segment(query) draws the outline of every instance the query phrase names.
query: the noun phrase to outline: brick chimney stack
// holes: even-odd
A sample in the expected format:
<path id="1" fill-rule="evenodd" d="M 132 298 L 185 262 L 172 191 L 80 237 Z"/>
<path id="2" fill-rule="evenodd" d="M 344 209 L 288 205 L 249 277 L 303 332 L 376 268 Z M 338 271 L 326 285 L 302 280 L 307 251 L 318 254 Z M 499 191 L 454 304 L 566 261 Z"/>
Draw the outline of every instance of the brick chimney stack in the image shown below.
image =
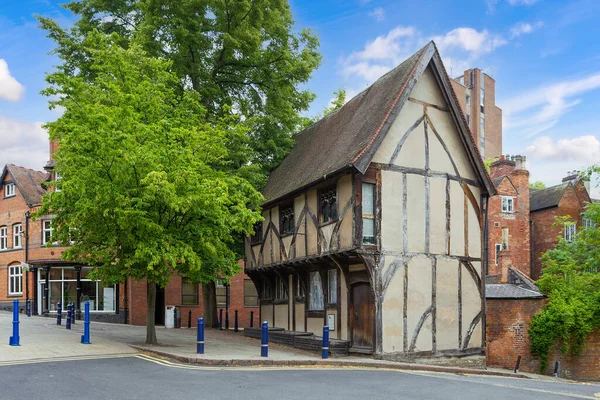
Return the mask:
<path id="1" fill-rule="evenodd" d="M 59 146 L 58 142 L 59 141 L 55 139 L 50 141 L 50 159 L 53 160 L 54 158 L 54 154 L 57 150 Z"/>

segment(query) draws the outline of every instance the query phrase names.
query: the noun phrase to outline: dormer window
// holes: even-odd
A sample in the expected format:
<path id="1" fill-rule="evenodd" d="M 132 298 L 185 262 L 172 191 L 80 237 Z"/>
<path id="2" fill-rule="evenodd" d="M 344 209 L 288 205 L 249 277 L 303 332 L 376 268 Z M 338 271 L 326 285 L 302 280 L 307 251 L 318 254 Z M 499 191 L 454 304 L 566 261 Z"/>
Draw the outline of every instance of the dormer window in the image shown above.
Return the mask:
<path id="1" fill-rule="evenodd" d="M 15 196 L 15 184 L 11 182 L 10 183 L 6 183 L 4 186 L 4 193 L 5 197 L 10 197 Z"/>

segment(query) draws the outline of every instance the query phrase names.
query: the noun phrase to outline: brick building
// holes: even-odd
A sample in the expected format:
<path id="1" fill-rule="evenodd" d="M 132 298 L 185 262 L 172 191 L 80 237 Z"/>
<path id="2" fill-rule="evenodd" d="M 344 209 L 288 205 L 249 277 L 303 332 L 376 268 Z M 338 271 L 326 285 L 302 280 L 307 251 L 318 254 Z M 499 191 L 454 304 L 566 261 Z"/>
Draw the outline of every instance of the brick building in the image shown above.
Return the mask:
<path id="1" fill-rule="evenodd" d="M 21 308 L 25 308 L 25 299 L 32 299 L 32 313 L 43 315 L 51 315 L 56 312 L 58 302 L 65 304 L 73 301 L 79 311 L 84 301 L 90 301 L 92 319 L 97 320 L 144 325 L 146 321 L 146 283 L 128 279 L 124 284 L 108 285 L 87 278 L 91 267 L 63 261 L 61 257 L 66 248 L 52 242 L 52 215 L 44 216 L 35 221 L 30 216 L 38 210 L 47 189 L 45 185 L 56 179 L 55 164 L 51 160 L 46 166 L 46 173 L 9 164 L 4 167 L 0 180 L 0 309 L 11 309 L 13 300 L 20 299 Z M 180 316 L 182 326 L 186 326 L 190 310 L 193 320 L 203 315 L 201 285 L 189 282 L 175 274 L 165 289 L 158 289 L 156 311 L 156 324 L 165 324 L 165 306 L 176 306 Z M 258 295 L 252 282 L 242 271 L 231 279 L 229 287 L 217 283 L 217 307 L 226 309 L 229 305 L 231 328 L 234 323 L 235 310 L 239 310 L 239 327 L 249 326 L 251 311 L 256 314 L 254 323 L 258 322 Z M 50 143 L 51 155 L 56 149 L 56 143 Z"/>
<path id="2" fill-rule="evenodd" d="M 499 157 L 502 153 L 502 110 L 495 103 L 495 80 L 490 76 L 481 71 L 479 68 L 472 68 L 465 71 L 463 75 L 451 80 L 452 86 L 458 98 L 462 110 L 466 117 L 472 135 L 478 145 L 481 154 L 484 159 Z"/>

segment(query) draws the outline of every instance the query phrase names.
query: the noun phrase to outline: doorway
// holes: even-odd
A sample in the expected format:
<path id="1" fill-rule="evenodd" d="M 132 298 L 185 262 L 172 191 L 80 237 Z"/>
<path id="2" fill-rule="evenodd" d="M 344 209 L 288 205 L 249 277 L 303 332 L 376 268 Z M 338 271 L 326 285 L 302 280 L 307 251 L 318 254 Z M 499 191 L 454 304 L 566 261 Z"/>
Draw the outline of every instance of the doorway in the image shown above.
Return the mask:
<path id="1" fill-rule="evenodd" d="M 155 325 L 165 325 L 165 293 L 164 288 L 162 288 L 157 285 L 156 290 L 155 316 Z"/>
<path id="2" fill-rule="evenodd" d="M 375 313 L 374 298 L 369 283 L 357 283 L 351 287 L 350 319 L 351 337 L 351 345 L 353 350 L 363 352 L 367 352 L 371 353 L 373 349 L 374 325 Z"/>

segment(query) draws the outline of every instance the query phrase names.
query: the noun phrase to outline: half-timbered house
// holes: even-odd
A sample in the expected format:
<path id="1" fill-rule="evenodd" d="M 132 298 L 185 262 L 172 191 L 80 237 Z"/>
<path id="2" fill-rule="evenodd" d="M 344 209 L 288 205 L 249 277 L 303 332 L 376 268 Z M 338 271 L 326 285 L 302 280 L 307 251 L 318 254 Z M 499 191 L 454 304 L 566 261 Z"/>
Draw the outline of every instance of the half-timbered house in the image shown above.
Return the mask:
<path id="1" fill-rule="evenodd" d="M 486 172 L 434 43 L 430 43 L 339 109 L 297 135 L 295 147 L 272 174 L 264 190 L 263 221 L 246 241 L 246 272 L 255 281 L 261 300 L 261 319 L 276 327 L 320 334 L 324 325 L 329 325 L 331 337 L 350 341 L 352 350 L 391 359 L 410 359 L 427 356 L 459 356 L 484 353 L 485 328 L 484 305 L 485 232 L 487 199 L 495 190 Z"/>

